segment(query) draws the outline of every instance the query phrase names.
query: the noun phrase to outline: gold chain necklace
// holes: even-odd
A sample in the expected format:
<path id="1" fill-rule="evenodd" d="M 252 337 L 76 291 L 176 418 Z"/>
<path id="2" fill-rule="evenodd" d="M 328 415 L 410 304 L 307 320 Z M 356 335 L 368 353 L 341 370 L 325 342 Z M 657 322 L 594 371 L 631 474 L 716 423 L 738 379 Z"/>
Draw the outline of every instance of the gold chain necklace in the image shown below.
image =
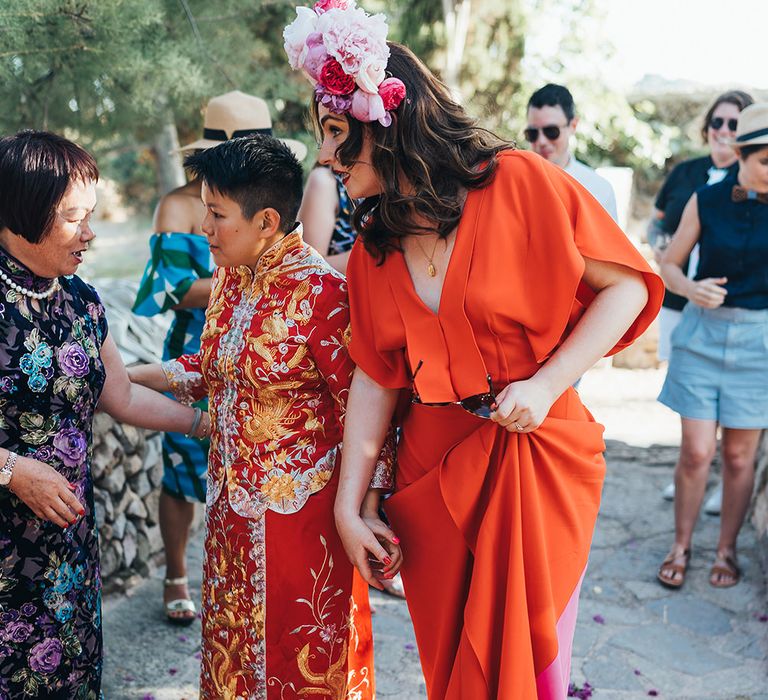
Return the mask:
<path id="1" fill-rule="evenodd" d="M 440 240 L 440 236 L 437 235 L 433 249 L 431 255 L 428 255 L 422 246 L 418 238 L 416 238 L 416 243 L 428 262 L 427 269 L 427 273 L 429 276 L 434 278 L 437 274 L 437 270 L 434 264 L 433 260 L 436 250 L 437 245 Z"/>

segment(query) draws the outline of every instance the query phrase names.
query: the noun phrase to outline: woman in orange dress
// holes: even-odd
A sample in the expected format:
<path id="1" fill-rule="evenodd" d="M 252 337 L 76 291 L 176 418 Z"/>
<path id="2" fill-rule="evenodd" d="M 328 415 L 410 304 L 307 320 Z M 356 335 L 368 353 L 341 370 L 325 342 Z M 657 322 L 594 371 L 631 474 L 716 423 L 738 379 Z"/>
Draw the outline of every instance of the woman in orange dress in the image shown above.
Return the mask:
<path id="1" fill-rule="evenodd" d="M 360 235 L 348 264 L 352 333 L 350 352 L 357 365 L 350 390 L 339 488 L 335 507 L 336 523 L 348 555 L 367 580 L 373 580 L 371 560 L 384 561 L 383 540 L 401 541 L 403 578 L 430 700 L 558 700 L 566 698 L 576 608 L 599 504 L 604 472 L 602 427 L 594 421 L 571 384 L 601 357 L 627 346 L 650 324 L 660 306 L 664 286 L 601 206 L 575 180 L 533 153 L 520 152 L 478 127 L 407 48 L 385 41 L 387 25 L 344 0 L 330 0 L 300 10 L 285 36 L 290 62 L 316 80 L 314 110 L 322 141 L 318 160 L 340 174 L 352 198 L 363 198 L 354 215 Z M 399 540 L 377 518 L 378 495 L 367 488 L 388 424 L 396 412 L 402 428 L 395 491 L 384 507 Z M 395 410 L 403 393 L 410 398 L 408 410 Z M 396 569 L 395 564 L 382 567 L 386 577 Z"/>

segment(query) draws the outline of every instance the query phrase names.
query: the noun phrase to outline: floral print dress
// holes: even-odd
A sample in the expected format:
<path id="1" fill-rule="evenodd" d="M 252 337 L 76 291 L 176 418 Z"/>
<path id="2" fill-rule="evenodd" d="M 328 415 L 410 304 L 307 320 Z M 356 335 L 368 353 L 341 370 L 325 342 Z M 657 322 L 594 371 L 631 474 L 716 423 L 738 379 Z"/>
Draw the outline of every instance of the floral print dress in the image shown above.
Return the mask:
<path id="1" fill-rule="evenodd" d="M 99 351 L 108 331 L 104 310 L 96 292 L 76 276 L 59 279 L 60 287 L 51 297 L 36 302 L 18 294 L 0 278 L 0 446 L 49 464 L 74 485 L 74 493 L 85 507 L 86 515 L 65 529 L 38 517 L 8 489 L 0 488 L 0 700 L 39 698 L 64 698 L 75 700 L 97 700 L 100 696 L 102 658 L 101 589 L 90 460 L 93 415 L 106 377 Z M 22 287 L 40 292 L 49 288 L 52 280 L 35 277 L 28 269 L 0 248 L 0 269 Z"/>

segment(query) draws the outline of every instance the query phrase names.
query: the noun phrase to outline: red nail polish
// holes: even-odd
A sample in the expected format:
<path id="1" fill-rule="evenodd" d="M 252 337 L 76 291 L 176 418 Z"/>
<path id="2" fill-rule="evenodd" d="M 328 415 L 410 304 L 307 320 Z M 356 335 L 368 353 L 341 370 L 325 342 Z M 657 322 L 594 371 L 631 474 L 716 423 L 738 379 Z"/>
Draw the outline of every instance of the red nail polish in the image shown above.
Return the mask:
<path id="1" fill-rule="evenodd" d="M 68 488 L 73 491 L 76 489 L 76 485 L 68 482 Z"/>
<path id="2" fill-rule="evenodd" d="M 391 564 L 391 558 L 388 556 L 383 559 L 384 564 L 388 566 Z"/>
<path id="3" fill-rule="evenodd" d="M 79 512 L 79 514 L 81 517 L 85 515 L 85 510 L 83 509 L 82 508 Z"/>
<path id="4" fill-rule="evenodd" d="M 395 544 L 399 544 L 400 543 L 400 539 L 396 536 L 393 536 L 391 541 Z"/>

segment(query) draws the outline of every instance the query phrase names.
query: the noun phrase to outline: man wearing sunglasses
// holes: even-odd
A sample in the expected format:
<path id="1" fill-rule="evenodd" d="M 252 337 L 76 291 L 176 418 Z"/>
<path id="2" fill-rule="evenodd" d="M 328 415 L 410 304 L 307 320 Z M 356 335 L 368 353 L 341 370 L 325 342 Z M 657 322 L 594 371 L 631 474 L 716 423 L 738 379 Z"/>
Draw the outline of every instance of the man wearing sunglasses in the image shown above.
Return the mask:
<path id="1" fill-rule="evenodd" d="M 617 211 L 615 196 L 612 186 L 593 169 L 576 159 L 570 149 L 570 140 L 578 124 L 573 97 L 566 87 L 554 84 L 547 84 L 532 94 L 529 100 L 527 112 L 527 126 L 523 134 L 534 152 L 562 168 L 579 182 L 596 198 L 616 221 Z"/>

